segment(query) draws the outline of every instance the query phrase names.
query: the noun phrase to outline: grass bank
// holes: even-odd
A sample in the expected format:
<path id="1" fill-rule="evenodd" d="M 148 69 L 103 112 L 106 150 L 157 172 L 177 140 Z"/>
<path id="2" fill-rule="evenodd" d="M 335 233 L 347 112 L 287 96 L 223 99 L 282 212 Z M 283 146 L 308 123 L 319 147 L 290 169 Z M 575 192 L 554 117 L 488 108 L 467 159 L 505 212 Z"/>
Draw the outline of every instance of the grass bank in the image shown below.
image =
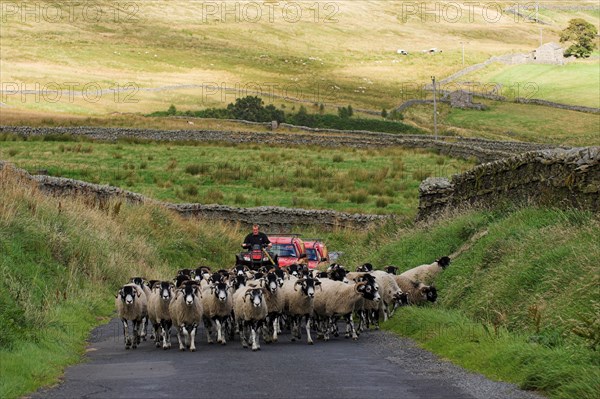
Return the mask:
<path id="1" fill-rule="evenodd" d="M 80 361 L 89 331 L 112 315 L 116 290 L 132 276 L 141 275 L 149 278 L 170 278 L 178 267 L 190 267 L 200 263 L 212 265 L 228 265 L 240 238 L 236 236 L 236 231 L 213 222 L 209 226 L 182 220 L 160 208 L 132 207 L 115 203 L 104 209 L 91 208 L 82 200 L 49 198 L 39 194 L 35 188 L 16 185 L 15 175 L 0 170 L 0 271 L 3 277 L 0 286 L 0 397 L 5 398 L 19 397 L 44 385 L 56 383 L 66 365 Z"/>
<path id="2" fill-rule="evenodd" d="M 454 261 L 436 282 L 439 295 L 438 302 L 432 307 L 401 309 L 385 327 L 400 334 L 414 338 L 424 347 L 467 368 L 497 379 L 514 382 L 524 389 L 538 390 L 554 398 L 594 398 L 600 390 L 600 321 L 599 317 L 600 303 L 600 274 L 595 260 L 600 254 L 597 238 L 600 234 L 600 222 L 590 213 L 541 209 L 524 209 L 514 212 L 478 213 L 444 221 L 437 227 L 403 232 L 401 238 L 391 238 L 374 256 L 377 265 L 394 264 L 405 270 L 419 264 L 432 262 L 435 257 L 452 253 L 476 231 L 486 229 L 488 233 Z"/>

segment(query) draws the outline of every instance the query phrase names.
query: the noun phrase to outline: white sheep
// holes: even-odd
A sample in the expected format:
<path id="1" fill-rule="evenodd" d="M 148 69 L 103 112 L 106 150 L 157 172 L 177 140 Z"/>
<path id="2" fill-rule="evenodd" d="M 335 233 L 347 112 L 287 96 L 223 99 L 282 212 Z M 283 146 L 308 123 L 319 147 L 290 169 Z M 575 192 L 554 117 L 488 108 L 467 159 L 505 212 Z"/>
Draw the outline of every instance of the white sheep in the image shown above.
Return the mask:
<path id="1" fill-rule="evenodd" d="M 283 294 L 280 289 L 283 285 L 283 278 L 278 276 L 276 272 L 272 270 L 265 275 L 265 291 L 264 298 L 267 305 L 268 313 L 266 326 L 263 330 L 263 340 L 268 343 L 278 341 L 278 334 L 281 330 L 279 320 L 285 309 L 285 299 Z"/>
<path id="2" fill-rule="evenodd" d="M 319 321 L 319 330 L 323 335 L 325 341 L 329 340 L 329 333 L 331 326 L 335 324 L 338 317 L 344 317 L 347 325 L 346 330 L 346 338 L 352 337 L 355 341 L 358 338 L 352 318 L 352 313 L 356 304 L 360 299 L 364 298 L 372 300 L 376 302 L 380 301 L 380 296 L 371 283 L 364 281 L 356 283 L 346 283 L 329 279 L 322 279 L 321 284 L 322 292 L 314 299 L 314 312 Z"/>
<path id="3" fill-rule="evenodd" d="M 172 282 L 166 281 L 160 281 L 156 282 L 152 282 L 150 295 L 148 301 L 148 320 L 153 324 L 155 345 L 159 349 L 162 340 L 162 348 L 166 350 L 171 347 L 170 338 L 170 329 L 172 325 L 172 321 L 169 311 L 169 306 L 172 299 L 174 286 Z"/>
<path id="4" fill-rule="evenodd" d="M 373 270 L 371 273 L 375 278 L 379 287 L 379 291 L 382 298 L 380 310 L 383 310 L 384 321 L 387 321 L 393 314 L 397 306 L 407 303 L 407 295 L 400 288 L 396 282 L 393 275 L 381 270 Z"/>
<path id="5" fill-rule="evenodd" d="M 184 351 L 187 345 L 192 352 L 196 351 L 195 342 L 195 336 L 198 325 L 200 325 L 202 319 L 203 311 L 201 296 L 198 283 L 194 281 L 186 281 L 176 290 L 175 295 L 170 304 L 169 309 L 173 324 L 176 328 L 180 351 Z M 182 341 L 182 333 L 184 337 L 184 341 Z"/>
<path id="6" fill-rule="evenodd" d="M 135 284 L 127 284 L 120 289 L 115 297 L 115 304 L 117 311 L 117 316 L 123 323 L 125 343 L 125 349 L 136 349 L 140 341 L 140 331 L 143 327 L 143 321 L 147 316 L 147 300 L 143 291 Z M 133 336 L 133 341 L 129 334 L 129 320 L 132 320 Z"/>
<path id="7" fill-rule="evenodd" d="M 307 344 L 313 344 L 310 330 L 312 321 L 315 293 L 315 288 L 320 286 L 321 282 L 313 278 L 309 275 L 305 277 L 298 279 L 291 275 L 285 281 L 281 288 L 284 299 L 285 314 L 290 318 L 291 323 L 292 341 L 301 339 L 300 327 L 303 319 L 305 319 L 307 339 Z"/>
<path id="8" fill-rule="evenodd" d="M 203 314 L 203 319 L 207 332 L 207 342 L 212 345 L 212 324 L 216 324 L 217 334 L 217 342 L 225 346 L 226 342 L 223 326 L 231 315 L 233 308 L 233 300 L 231 288 L 223 279 L 222 281 L 211 282 L 208 286 L 203 288 L 202 294 Z"/>
<path id="9" fill-rule="evenodd" d="M 260 329 L 266 318 L 268 313 L 268 309 L 263 297 L 264 293 L 264 288 L 248 286 L 246 287 L 242 286 L 234 293 L 233 302 L 233 307 L 236 320 L 239 329 L 241 341 L 244 348 L 248 347 L 247 339 L 249 335 L 253 351 L 258 351 L 260 347 L 258 334 Z"/>
<path id="10" fill-rule="evenodd" d="M 421 265 L 404 272 L 401 275 L 406 277 L 413 281 L 417 281 L 421 282 L 425 284 L 432 284 L 436 276 L 447 267 L 448 267 L 451 261 L 449 257 L 445 256 L 441 258 L 430 264 L 425 265 Z"/>

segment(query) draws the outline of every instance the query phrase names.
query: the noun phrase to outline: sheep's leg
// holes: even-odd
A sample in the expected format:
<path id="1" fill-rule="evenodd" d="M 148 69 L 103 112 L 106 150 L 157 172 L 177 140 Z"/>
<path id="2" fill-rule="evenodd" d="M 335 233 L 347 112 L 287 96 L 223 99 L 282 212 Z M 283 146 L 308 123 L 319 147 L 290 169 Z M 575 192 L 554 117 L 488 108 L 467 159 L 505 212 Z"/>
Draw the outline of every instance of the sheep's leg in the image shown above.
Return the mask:
<path id="1" fill-rule="evenodd" d="M 129 327 L 128 322 L 126 319 L 122 319 L 122 321 L 124 332 L 125 345 L 125 349 L 130 349 L 130 348 L 132 344 L 131 338 L 129 335 Z"/>
<path id="2" fill-rule="evenodd" d="M 281 324 L 282 322 L 281 320 L 283 316 L 282 315 L 278 315 L 276 321 L 276 326 L 277 330 L 276 332 L 277 334 L 281 334 L 282 332 Z"/>
<path id="3" fill-rule="evenodd" d="M 178 326 L 177 329 L 177 335 L 179 346 L 179 350 L 181 351 L 185 351 L 185 347 L 184 343 L 182 339 L 182 333 L 184 329 L 184 327 L 182 326 Z"/>
<path id="4" fill-rule="evenodd" d="M 226 344 L 225 338 L 223 332 L 223 326 L 219 318 L 216 318 L 215 321 L 217 332 L 217 343 L 224 345 Z"/>
<path id="5" fill-rule="evenodd" d="M 147 316 L 143 318 L 140 324 L 141 324 L 139 328 L 140 329 L 139 336 L 145 341 L 146 341 L 147 329 L 148 322 L 148 318 Z"/>
<path id="6" fill-rule="evenodd" d="M 373 309 L 372 314 L 373 320 L 372 320 L 375 330 L 379 330 L 379 324 L 380 310 L 378 309 L 374 310 Z"/>
<path id="7" fill-rule="evenodd" d="M 314 343 L 311 336 L 311 327 L 312 321 L 310 316 L 306 316 L 306 327 L 307 339 L 307 343 L 311 345 Z"/>
<path id="8" fill-rule="evenodd" d="M 207 339 L 207 343 L 209 344 L 213 344 L 212 335 L 212 322 L 211 320 L 207 318 L 203 318 L 203 322 L 206 330 Z"/>
<path id="9" fill-rule="evenodd" d="M 155 323 L 151 323 L 153 324 L 152 328 L 154 333 L 153 336 L 155 347 L 158 348 L 161 346 L 161 342 L 160 344 L 162 334 L 161 331 L 161 322 L 159 321 Z"/>
<path id="10" fill-rule="evenodd" d="M 247 348 L 248 347 L 248 343 L 246 337 L 247 337 L 246 332 L 247 329 L 244 322 L 240 322 L 238 323 L 237 323 L 239 331 L 240 338 L 243 348 Z"/>
<path id="11" fill-rule="evenodd" d="M 193 324 L 191 327 L 190 336 L 190 350 L 191 352 L 195 352 L 196 351 L 195 342 L 195 337 L 197 328 L 197 324 Z"/>
<path id="12" fill-rule="evenodd" d="M 273 342 L 277 342 L 278 340 L 278 330 L 280 333 L 279 321 L 279 317 L 277 316 L 275 316 L 273 322 L 273 333 L 272 340 Z"/>
<path id="13" fill-rule="evenodd" d="M 347 330 L 349 327 L 353 340 L 357 340 L 358 338 L 354 325 L 353 318 L 352 320 L 352 315 L 351 313 L 347 315 L 346 316 Z M 346 338 L 349 338 L 349 336 L 346 336 Z"/>
<path id="14" fill-rule="evenodd" d="M 133 322 L 132 320 L 133 326 L 133 338 L 132 349 L 136 349 L 138 345 L 140 342 L 139 330 L 140 328 L 140 322 L 136 320 L 134 320 Z"/>
<path id="15" fill-rule="evenodd" d="M 162 346 L 163 350 L 167 350 L 169 348 L 168 343 L 168 330 L 166 326 L 167 322 L 163 319 L 161 322 L 161 335 L 160 339 L 162 342 Z"/>
<path id="16" fill-rule="evenodd" d="M 388 312 L 388 306 L 384 303 L 382 303 L 382 307 L 384 319 L 384 322 L 388 320 L 389 319 Z"/>

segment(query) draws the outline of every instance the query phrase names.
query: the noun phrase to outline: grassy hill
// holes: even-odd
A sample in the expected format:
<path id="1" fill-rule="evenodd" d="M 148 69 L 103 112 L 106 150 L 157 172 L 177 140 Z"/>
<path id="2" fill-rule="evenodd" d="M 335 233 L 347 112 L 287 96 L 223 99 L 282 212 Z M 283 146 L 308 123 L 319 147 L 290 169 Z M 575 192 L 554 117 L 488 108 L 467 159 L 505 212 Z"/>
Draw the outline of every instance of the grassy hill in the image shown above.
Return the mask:
<path id="1" fill-rule="evenodd" d="M 515 382 L 524 388 L 541 390 L 551 397 L 592 398 L 597 391 L 599 378 L 598 337 L 599 274 L 594 260 L 600 256 L 597 238 L 600 233 L 600 220 L 587 212 L 531 209 L 471 213 L 439 221 L 434 226 L 388 225 L 368 231 L 303 231 L 306 235 L 323 237 L 331 249 L 344 252 L 341 262 L 351 268 L 368 261 L 379 267 L 392 263 L 406 269 L 456 251 L 477 232 L 487 230 L 488 234 L 457 258 L 438 281 L 439 302 L 433 306 L 401 309 L 385 327 L 414 338 L 427 348 L 470 369 L 484 373 L 492 378 Z M 177 268 L 190 267 L 200 263 L 216 267 L 228 267 L 246 231 L 219 223 L 206 224 L 180 218 L 160 208 L 113 203 L 101 209 L 89 207 L 83 199 L 44 197 L 35 188 L 20 185 L 15 174 L 3 171 L 0 175 L 0 265 L 3 278 L 0 284 L 0 348 L 1 398 L 20 397 L 40 386 L 56 382 L 64 366 L 81 360 L 88 331 L 111 315 L 116 288 L 133 275 L 143 275 L 148 278 L 169 278 Z"/>
<path id="2" fill-rule="evenodd" d="M 528 20 L 499 10 L 515 2 L 495 2 L 492 10 L 483 3 L 474 7 L 460 3 L 460 16 L 444 2 L 425 2 L 422 9 L 414 10 L 401 1 L 380 2 L 375 0 L 327 2 L 295 1 L 292 10 L 274 2 L 220 2 L 213 7 L 202 2 L 174 1 L 147 1 L 131 3 L 116 10 L 113 1 L 98 0 L 70 8 L 60 2 L 43 0 L 27 13 L 20 8 L 5 10 L 1 30 L 3 55 L 0 64 L 8 93 L 15 88 L 34 90 L 82 90 L 87 83 L 88 97 L 64 94 L 58 100 L 53 93 L 37 96 L 4 95 L 1 101 L 18 109 L 85 115 L 100 115 L 112 112 L 152 112 L 176 103 L 180 109 L 196 109 L 230 102 L 254 89 L 272 94 L 274 103 L 287 103 L 281 97 L 297 97 L 312 103 L 352 103 L 356 108 L 387 109 L 404 101 L 406 84 L 430 83 L 430 76 L 444 77 L 463 68 L 461 42 L 465 42 L 465 65 L 483 61 L 493 55 L 530 50 L 538 46 L 539 27 Z M 566 0 L 542 3 L 542 15 L 550 25 L 544 25 L 544 41 L 557 41 L 559 32 L 571 18 L 582 17 L 597 24 L 598 12 L 557 7 L 572 4 Z M 427 54 L 420 51 L 434 47 L 444 53 Z M 399 47 L 409 51 L 409 57 L 395 54 Z M 594 1 L 580 1 L 581 6 L 596 6 Z"/>

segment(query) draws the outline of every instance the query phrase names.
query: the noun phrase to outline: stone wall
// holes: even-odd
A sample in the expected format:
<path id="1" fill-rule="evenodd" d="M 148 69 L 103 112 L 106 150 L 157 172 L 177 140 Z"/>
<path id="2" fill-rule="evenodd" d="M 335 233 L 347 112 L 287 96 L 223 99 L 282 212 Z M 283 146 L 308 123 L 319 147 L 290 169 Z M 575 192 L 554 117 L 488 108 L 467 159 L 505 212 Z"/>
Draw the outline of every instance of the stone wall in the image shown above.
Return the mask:
<path id="1" fill-rule="evenodd" d="M 419 207 L 417 220 L 428 220 L 442 213 L 472 206 L 487 208 L 506 203 L 521 205 L 534 204 L 565 208 L 569 207 L 600 212 L 600 147 L 587 147 L 583 148 L 546 150 L 529 152 L 498 161 L 480 165 L 465 173 L 453 176 L 450 180 L 443 178 L 430 178 L 422 182 L 419 191 Z"/>
<path id="2" fill-rule="evenodd" d="M 441 136 L 436 141 L 432 136 L 412 134 L 394 134 L 363 131 L 345 131 L 329 129 L 312 129 L 306 132 L 296 133 L 221 131 L 199 130 L 163 130 L 89 127 L 24 127 L 0 126 L 0 133 L 11 133 L 23 136 L 59 135 L 64 134 L 76 136 L 83 136 L 102 141 L 115 141 L 119 139 L 138 139 L 162 141 L 188 141 L 246 143 L 255 143 L 268 146 L 273 145 L 313 145 L 325 147 L 375 148 L 395 147 L 430 149 L 449 156 L 475 160 L 480 163 L 501 159 L 516 153 L 553 148 L 556 146 L 546 144 L 502 141 Z"/>
<path id="3" fill-rule="evenodd" d="M 83 197 L 91 201 L 94 205 L 102 207 L 112 200 L 121 200 L 135 204 L 154 204 L 158 206 L 163 206 L 185 217 L 197 217 L 206 220 L 212 220 L 227 221 L 248 227 L 255 223 L 261 224 L 265 230 L 273 232 L 286 232 L 295 227 L 319 226 L 321 228 L 331 230 L 338 228 L 365 229 L 375 224 L 384 222 L 394 217 L 390 216 L 359 214 L 354 214 L 324 210 L 312 210 L 276 207 L 239 208 L 221 205 L 185 204 L 176 204 L 157 201 L 129 191 L 110 186 L 93 184 L 77 180 L 40 175 L 31 175 L 23 170 L 14 168 L 12 164 L 0 160 L 0 171 L 4 168 L 12 168 L 25 179 L 35 182 L 40 190 L 47 194 L 56 196 Z"/>

